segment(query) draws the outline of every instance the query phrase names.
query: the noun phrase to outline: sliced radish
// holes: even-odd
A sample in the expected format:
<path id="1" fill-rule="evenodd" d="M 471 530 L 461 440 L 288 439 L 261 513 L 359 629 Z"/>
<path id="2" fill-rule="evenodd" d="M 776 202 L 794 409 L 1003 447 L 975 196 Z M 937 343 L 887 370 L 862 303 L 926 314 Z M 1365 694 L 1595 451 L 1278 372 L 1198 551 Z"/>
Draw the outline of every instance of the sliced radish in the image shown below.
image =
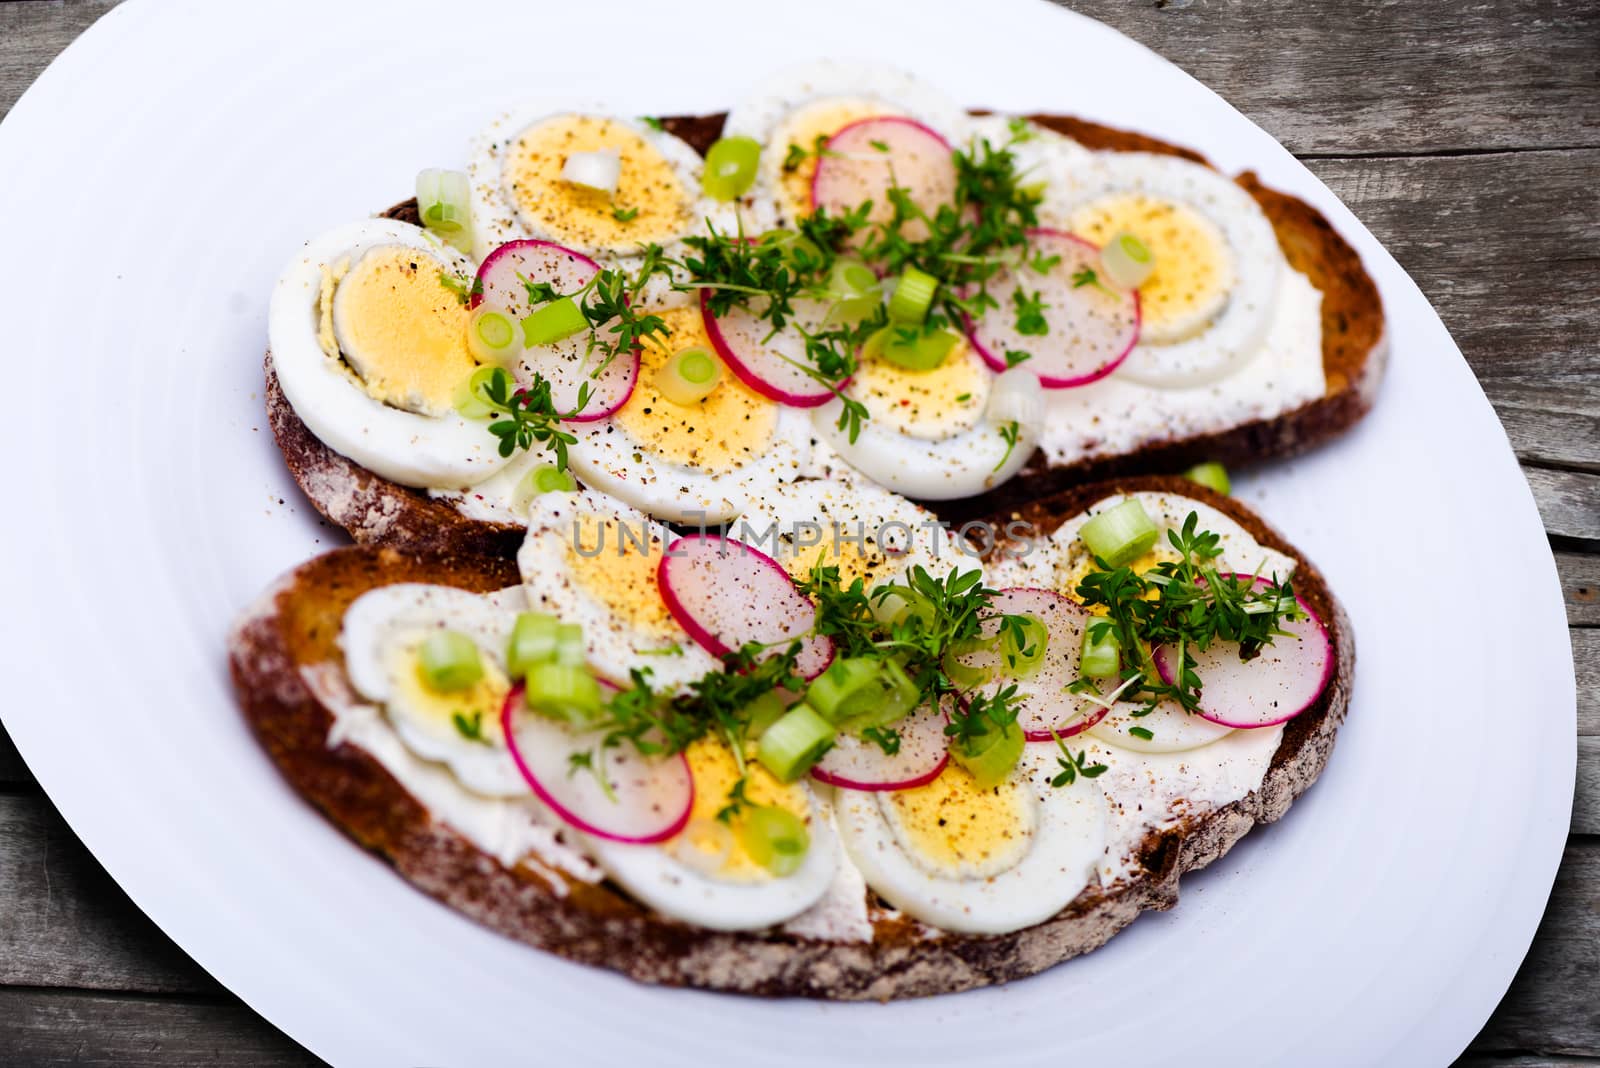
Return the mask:
<path id="1" fill-rule="evenodd" d="M 914 204 L 932 217 L 940 206 L 954 202 L 957 180 L 951 145 L 939 133 L 912 119 L 892 115 L 860 120 L 843 127 L 829 139 L 814 171 L 811 190 L 812 208 L 827 208 L 831 214 L 841 214 L 871 201 L 870 221 L 887 223 L 895 212 L 888 193 L 893 186 L 904 190 Z M 904 224 L 901 231 L 909 240 L 920 241 L 929 236 L 926 223 L 917 218 Z"/>
<path id="2" fill-rule="evenodd" d="M 1238 642 L 1213 642 L 1205 651 L 1191 650 L 1202 685 L 1199 695 L 1199 715 L 1219 725 L 1244 729 L 1272 726 L 1294 718 L 1310 707 L 1327 687 L 1335 664 L 1331 640 L 1319 619 L 1303 600 L 1296 599 L 1305 619 L 1280 621 L 1281 628 L 1289 634 L 1277 636 L 1251 660 L 1240 660 Z M 1155 666 L 1169 685 L 1177 675 L 1176 649 L 1163 646 L 1154 651 Z M 1267 578 L 1255 577 L 1257 586 L 1273 585 Z M 1252 576 L 1235 574 L 1238 579 Z"/>
<path id="3" fill-rule="evenodd" d="M 773 335 L 771 323 L 738 303 L 721 316 L 712 315 L 709 304 L 709 291 L 701 290 L 702 317 L 708 337 L 718 354 L 735 374 L 754 391 L 777 402 L 796 407 L 817 407 L 832 399 L 835 393 L 805 370 L 814 366 L 807 354 L 805 339 L 792 322 Z M 826 310 L 817 302 L 798 300 L 794 302 L 798 323 L 810 329 L 820 324 Z"/>
<path id="4" fill-rule="evenodd" d="M 988 293 L 999 303 L 976 321 L 967 316 L 965 325 L 975 349 L 994 371 L 1005 371 L 1007 351 L 1025 351 L 1032 356 L 1026 363 L 1046 388 L 1057 389 L 1085 385 L 1109 374 L 1126 358 L 1138 341 L 1141 315 L 1138 292 L 1118 289 L 1105 280 L 1098 247 L 1070 233 L 1040 228 L 1029 233 L 1037 256 L 1060 258 L 1042 275 L 1030 263 L 1000 271 L 987 284 Z M 1037 295 L 1042 301 L 1046 333 L 1024 335 L 1017 330 L 1019 292 L 1029 301 Z"/>
<path id="5" fill-rule="evenodd" d="M 769 556 L 741 542 L 711 534 L 692 534 L 676 540 L 666 549 L 658 569 L 659 589 L 670 612 L 696 642 L 716 656 L 726 655 L 753 641 L 782 650 L 792 638 L 803 640 L 795 669 L 806 679 L 817 677 L 833 659 L 832 640 L 811 634 L 816 618 L 815 606 L 796 587 L 785 569 Z"/>
<path id="6" fill-rule="evenodd" d="M 1002 673 L 1002 658 L 998 650 L 974 652 L 960 657 L 960 662 L 972 668 L 987 668 L 994 672 L 993 678 L 974 691 L 989 695 L 1015 684 L 1019 724 L 1029 741 L 1050 741 L 1057 735 L 1068 738 L 1090 728 L 1108 713 L 1107 706 L 1090 701 L 1087 696 L 1068 692 L 1066 687 L 1078 679 L 1083 632 L 1094 617 L 1079 604 L 1064 596 L 1045 589 L 1013 588 L 999 591 L 989 602 L 989 614 L 1033 615 L 1045 625 L 1049 642 L 1042 664 L 1026 678 L 1013 678 Z M 991 638 L 1000 632 L 1000 620 L 996 618 L 984 622 L 982 633 Z M 1115 683 L 1106 683 L 1105 690 L 1113 689 Z"/>
<path id="7" fill-rule="evenodd" d="M 622 407 L 631 395 L 639 373 L 640 360 L 636 350 L 618 354 L 600 370 L 603 354 L 588 352 L 589 336 L 583 332 L 555 343 L 523 351 L 516 369 L 518 380 L 526 386 L 536 373 L 551 383 L 552 397 L 558 412 L 576 409 L 581 386 L 587 381 L 591 395 L 583 410 L 570 418 L 574 422 L 588 422 L 606 418 Z M 502 245 L 487 256 L 478 271 L 470 306 L 488 304 L 519 320 L 532 311 L 525 282 L 548 283 L 561 295 L 580 291 L 601 268 L 595 261 L 571 249 L 542 240 L 518 240 Z M 600 334 L 605 337 L 607 327 L 601 325 Z"/>
<path id="8" fill-rule="evenodd" d="M 528 710 L 523 705 L 523 686 L 513 687 L 502 708 L 501 723 L 511 756 L 532 791 L 563 820 L 580 831 L 612 841 L 635 844 L 660 842 L 676 835 L 688 821 L 694 801 L 694 784 L 687 760 L 681 753 L 670 757 L 646 757 L 631 745 L 603 746 L 603 732 L 583 732 Z M 572 766 L 571 756 L 587 752 L 601 767 L 613 796 L 608 796 L 593 771 Z"/>
<path id="9" fill-rule="evenodd" d="M 925 706 L 891 725 L 900 737 L 899 747 L 893 755 L 887 754 L 878 744 L 841 732 L 834 745 L 811 771 L 812 776 L 822 782 L 839 787 L 867 791 L 901 790 L 923 785 L 937 777 L 947 764 L 949 755 L 945 732 L 946 717 L 936 709 Z"/>

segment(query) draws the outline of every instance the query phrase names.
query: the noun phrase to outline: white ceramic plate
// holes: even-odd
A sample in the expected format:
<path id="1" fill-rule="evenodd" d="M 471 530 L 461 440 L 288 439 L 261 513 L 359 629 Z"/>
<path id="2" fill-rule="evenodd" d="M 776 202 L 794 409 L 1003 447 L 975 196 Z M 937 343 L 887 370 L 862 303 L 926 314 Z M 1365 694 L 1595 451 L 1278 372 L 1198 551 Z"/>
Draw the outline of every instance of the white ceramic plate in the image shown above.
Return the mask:
<path id="1" fill-rule="evenodd" d="M 733 1063 L 746 1050 L 765 1064 L 1099 1064 L 1445 1064 L 1483 1024 L 1524 954 L 1546 900 L 1568 824 L 1575 762 L 1574 683 L 1555 571 L 1530 494 L 1492 411 L 1435 313 L 1398 265 L 1336 199 L 1271 138 L 1182 72 L 1105 27 L 1031 0 L 924 0 L 916 6 L 812 0 L 802 10 L 696 0 L 633 6 L 614 0 L 539 6 L 520 0 L 351 5 L 315 0 L 234 5 L 133 0 L 69 46 L 0 126 L 8 215 L 0 262 L 9 493 L 6 727 L 67 820 L 138 904 L 221 981 L 298 1040 L 337 1064 L 450 1063 Z M 1318 205 L 1360 249 L 1387 300 L 1395 359 L 1376 411 L 1337 445 L 1247 479 L 1242 492 L 1320 564 L 1351 612 L 1360 641 L 1356 699 L 1329 771 L 1284 823 L 1251 836 L 1214 868 L 1185 880 L 1177 911 L 1147 916 L 1095 954 L 1007 988 L 886 1006 L 767 1001 L 647 988 L 499 938 L 424 897 L 351 844 L 286 788 L 244 727 L 227 684 L 223 637 L 231 620 L 273 576 L 342 538 L 318 524 L 288 477 L 263 422 L 260 366 L 269 286 L 302 239 L 406 197 L 418 168 L 463 163 L 464 139 L 503 104 L 547 90 L 592 96 L 627 114 L 718 110 L 780 59 L 841 54 L 893 56 L 974 105 L 1077 113 L 1197 146 L 1230 171 L 1248 166 Z"/>

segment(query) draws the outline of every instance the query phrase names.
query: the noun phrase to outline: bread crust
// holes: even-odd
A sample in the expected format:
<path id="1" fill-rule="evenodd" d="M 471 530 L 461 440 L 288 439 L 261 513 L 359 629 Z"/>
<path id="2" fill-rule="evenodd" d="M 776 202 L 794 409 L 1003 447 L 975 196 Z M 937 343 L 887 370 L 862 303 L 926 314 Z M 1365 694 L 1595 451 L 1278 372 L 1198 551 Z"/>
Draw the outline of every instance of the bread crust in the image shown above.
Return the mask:
<path id="1" fill-rule="evenodd" d="M 1180 876 L 1220 857 L 1255 824 L 1276 821 L 1323 770 L 1348 707 L 1355 650 L 1348 619 L 1314 566 L 1245 506 L 1176 477 L 1145 477 L 1079 487 L 1012 512 L 1045 533 L 1106 495 L 1147 490 L 1181 494 L 1206 502 L 1238 520 L 1259 542 L 1297 558 L 1296 589 L 1326 622 L 1335 649 L 1335 673 L 1316 705 L 1289 723 L 1260 788 L 1238 801 L 1149 834 L 1137 849 L 1137 874 L 1107 890 L 1093 883 L 1054 918 L 1033 927 L 1001 936 L 937 935 L 874 904 L 871 943 L 824 942 L 776 931 L 721 934 L 670 921 L 638 904 L 609 882 L 589 883 L 550 870 L 504 865 L 431 815 L 377 760 L 349 742 L 329 743 L 334 713 L 317 699 L 301 669 L 344 664 L 336 640 L 346 606 L 367 589 L 398 582 L 433 582 L 484 592 L 517 582 L 514 564 L 504 558 L 463 553 L 424 555 L 368 545 L 334 550 L 302 565 L 278 581 L 238 623 L 230 638 L 231 673 L 245 716 L 271 758 L 293 787 L 359 844 L 382 857 L 421 890 L 501 933 L 575 961 L 607 967 L 644 982 L 774 996 L 883 1000 L 940 994 L 1022 978 L 1099 947 L 1146 909 L 1170 909 L 1178 900 Z"/>
<path id="2" fill-rule="evenodd" d="M 1037 450 L 1017 476 L 988 493 L 958 501 L 922 502 L 939 516 L 956 522 L 1003 511 L 1076 484 L 1121 475 L 1177 471 L 1207 459 L 1237 466 L 1300 452 L 1332 439 L 1350 428 L 1370 409 L 1387 360 L 1383 307 L 1376 286 L 1354 250 L 1313 206 L 1263 185 L 1251 171 L 1235 179 L 1256 200 L 1271 221 L 1288 262 L 1322 292 L 1323 363 L 1328 389 L 1323 396 L 1273 418 L 1253 420 L 1223 431 L 1155 443 L 1123 455 L 1054 466 Z M 522 532 L 518 526 L 466 518 L 448 502 L 382 479 L 323 445 L 301 422 L 278 387 L 268 354 L 266 390 L 269 418 L 291 472 L 318 511 L 362 544 L 384 544 L 411 551 L 447 551 L 458 547 L 514 553 Z M 1211 166 L 1201 154 L 1154 138 L 1070 117 L 1039 114 L 1030 118 L 1093 149 L 1163 153 Z M 704 153 L 721 133 L 723 114 L 663 118 L 663 127 Z M 393 206 L 383 216 L 418 224 L 415 200 Z"/>

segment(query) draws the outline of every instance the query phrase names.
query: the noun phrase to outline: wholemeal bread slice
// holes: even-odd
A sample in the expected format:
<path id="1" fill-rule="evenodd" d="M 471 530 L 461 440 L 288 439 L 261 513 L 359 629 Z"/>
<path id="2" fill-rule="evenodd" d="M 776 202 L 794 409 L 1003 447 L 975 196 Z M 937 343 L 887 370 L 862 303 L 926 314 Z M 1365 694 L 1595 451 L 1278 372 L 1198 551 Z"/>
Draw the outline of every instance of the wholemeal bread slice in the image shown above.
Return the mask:
<path id="1" fill-rule="evenodd" d="M 1255 198 L 1273 224 L 1286 259 L 1322 292 L 1322 339 L 1326 394 L 1282 415 L 1251 421 L 1222 431 L 1152 443 L 1128 454 L 1051 467 L 1042 451 L 1036 452 L 1018 476 L 983 496 L 928 504 L 943 518 L 962 520 L 996 512 L 1080 482 L 1113 475 L 1176 471 L 1204 459 L 1242 465 L 1292 454 L 1333 438 L 1353 425 L 1371 407 L 1386 361 L 1384 315 L 1377 289 L 1357 254 L 1316 209 L 1297 198 L 1266 187 L 1248 171 L 1236 180 Z M 363 544 L 381 544 L 419 553 L 464 548 L 512 553 L 520 537 L 520 527 L 464 517 L 451 503 L 380 478 L 327 447 L 304 426 L 279 388 L 269 353 L 266 364 L 266 402 L 273 431 L 292 474 L 319 512 Z M 1093 149 L 1164 153 L 1206 164 L 1198 153 L 1146 136 L 1064 116 L 1036 115 L 1032 119 Z M 664 127 L 703 153 L 720 135 L 724 115 L 663 118 Z M 415 201 L 404 202 L 384 213 L 386 217 L 418 223 Z"/>
<path id="2" fill-rule="evenodd" d="M 1015 512 L 1045 534 L 1107 494 L 1145 490 L 1192 496 L 1232 516 L 1262 544 L 1297 558 L 1295 589 L 1326 623 L 1335 648 L 1335 673 L 1315 706 L 1288 723 L 1260 788 L 1226 806 L 1189 815 L 1140 842 L 1132 875 L 1106 889 L 1092 883 L 1055 918 L 1001 937 L 938 934 L 870 900 L 871 943 L 821 941 L 782 932 L 719 933 L 666 920 L 608 882 L 587 882 L 542 866 L 505 865 L 434 816 L 371 755 L 351 743 L 329 739 L 335 717 L 311 679 L 343 676 L 342 654 L 336 642 L 345 608 L 362 592 L 385 584 L 428 581 L 485 593 L 518 581 L 508 560 L 464 554 L 424 556 L 384 547 L 354 547 L 332 551 L 286 574 L 238 623 L 229 641 L 233 679 L 248 723 L 288 781 L 355 841 L 385 859 L 416 887 L 496 931 L 572 960 L 608 967 L 645 982 L 768 995 L 883 1000 L 951 992 L 1025 977 L 1101 945 L 1146 909 L 1169 909 L 1177 903 L 1180 876 L 1220 857 L 1254 825 L 1279 819 L 1325 767 L 1349 701 L 1355 653 L 1349 622 L 1317 569 L 1245 506 L 1178 478 L 1150 477 L 1084 485 Z"/>

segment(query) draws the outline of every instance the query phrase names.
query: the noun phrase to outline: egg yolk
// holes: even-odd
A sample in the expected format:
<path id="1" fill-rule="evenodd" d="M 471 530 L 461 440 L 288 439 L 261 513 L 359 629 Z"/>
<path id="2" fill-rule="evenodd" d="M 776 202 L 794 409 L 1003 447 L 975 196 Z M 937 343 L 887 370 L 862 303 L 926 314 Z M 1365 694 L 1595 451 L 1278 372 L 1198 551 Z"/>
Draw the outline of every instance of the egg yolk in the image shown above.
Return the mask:
<path id="1" fill-rule="evenodd" d="M 666 157 L 633 127 L 610 118 L 563 114 L 525 129 L 508 147 L 502 169 L 502 186 L 526 224 L 560 243 L 585 248 L 622 248 L 648 242 L 663 242 L 678 236 L 692 226 L 694 198 Z M 612 194 L 562 180 L 561 172 L 569 155 L 615 149 L 621 162 L 618 186 Z"/>
<path id="2" fill-rule="evenodd" d="M 674 464 L 713 474 L 728 473 L 764 453 L 776 431 L 779 406 L 751 390 L 723 365 L 719 384 L 704 400 L 685 406 L 666 399 L 655 386 L 657 372 L 676 351 L 693 346 L 711 350 L 698 307 L 668 309 L 659 313 L 669 330 L 665 337 L 651 336 L 641 346 L 641 367 L 634 393 L 611 420 L 645 451 Z"/>
<path id="3" fill-rule="evenodd" d="M 979 421 L 986 405 L 993 375 L 964 339 L 959 341 L 939 367 L 928 371 L 908 370 L 881 358 L 863 360 L 851 384 L 850 394 L 866 406 L 872 423 L 920 440 L 940 441 L 972 429 Z"/>
<path id="4" fill-rule="evenodd" d="M 708 824 L 720 823 L 736 831 L 739 817 L 736 813 L 729 821 L 718 821 L 718 813 L 729 804 L 729 795 L 741 775 L 731 749 L 714 739 L 702 738 L 684 751 L 694 783 L 695 797 L 686 831 L 668 844 L 673 851 L 696 850 L 702 854 L 696 867 L 712 869 L 718 877 L 731 881 L 752 882 L 773 878 L 770 872 L 750 857 L 735 834 L 707 834 Z M 782 807 L 803 820 L 809 820 L 809 806 L 803 789 L 798 785 L 781 783 L 756 762 L 746 760 L 744 798 L 753 805 Z"/>
<path id="5" fill-rule="evenodd" d="M 1009 782 L 984 791 L 978 788 L 971 774 L 952 761 L 938 777 L 924 786 L 884 794 L 883 806 L 904 851 L 917 865 L 935 876 L 962 878 L 988 878 L 1014 867 L 1029 851 L 1038 818 L 1027 794 Z"/>
<path id="6" fill-rule="evenodd" d="M 780 196 L 790 218 L 795 219 L 810 215 L 812 210 L 811 188 L 817 160 L 814 152 L 819 137 L 825 141 L 844 127 L 860 120 L 899 113 L 880 102 L 865 98 L 831 98 L 812 102 L 793 111 L 772 139 L 772 148 L 778 160 L 786 160 L 791 146 L 797 146 L 808 154 L 793 167 L 780 165 Z"/>
<path id="7" fill-rule="evenodd" d="M 1081 602 L 1077 589 L 1084 577 L 1097 569 L 1091 556 L 1081 541 L 1075 541 L 1071 550 L 1059 566 L 1058 583 L 1061 594 Z M 1177 560 L 1181 557 L 1166 541 L 1159 541 L 1155 547 L 1126 566 L 1140 575 L 1154 568 L 1158 563 Z M 1106 610 L 1102 604 L 1089 609 L 1096 614 L 1104 614 Z M 1152 590 L 1148 596 L 1152 599 L 1158 594 Z"/>
<path id="8" fill-rule="evenodd" d="M 466 343 L 467 309 L 444 283 L 445 270 L 438 260 L 423 251 L 403 246 L 383 246 L 369 250 L 339 275 L 326 274 L 322 291 L 332 294 L 324 318 L 324 343 L 330 329 L 338 350 L 370 396 L 386 405 L 423 414 L 442 415 L 451 411 L 456 386 L 478 366 Z"/>
<path id="9" fill-rule="evenodd" d="M 1145 243 L 1154 256 L 1154 271 L 1140 289 L 1142 340 L 1161 342 L 1176 341 L 1200 331 L 1222 311 L 1237 280 L 1233 253 L 1221 229 L 1209 218 L 1188 205 L 1141 195 L 1121 195 L 1098 200 L 1079 209 L 1069 221 L 1072 231 L 1099 245 L 1120 233 L 1131 233 Z"/>
<path id="10" fill-rule="evenodd" d="M 869 520 L 841 520 L 836 532 L 831 520 L 820 516 L 817 521 L 821 529 L 821 541 L 814 545 L 795 545 L 787 530 L 775 556 L 794 579 L 809 578 L 816 564 L 838 567 L 842 587 L 847 588 L 859 577 L 869 590 L 880 583 L 894 581 L 903 569 L 903 554 L 888 554 L 877 544 L 874 524 Z"/>
<path id="11" fill-rule="evenodd" d="M 483 677 L 468 689 L 446 692 L 435 691 L 424 682 L 418 667 L 418 649 L 427 635 L 420 632 L 390 648 L 385 662 L 391 685 L 390 705 L 404 707 L 410 720 L 423 722 L 437 734 L 458 739 L 464 737 L 462 724 L 493 744 L 503 743 L 500 713 L 510 688 L 509 680 L 496 663 L 487 656 L 482 657 Z"/>
<path id="12" fill-rule="evenodd" d="M 605 607 L 611 615 L 651 637 L 668 640 L 681 633 L 660 594 L 657 571 L 664 548 L 659 538 L 637 524 L 590 515 L 578 517 L 573 543 L 567 547 L 567 568 L 574 581 Z"/>

